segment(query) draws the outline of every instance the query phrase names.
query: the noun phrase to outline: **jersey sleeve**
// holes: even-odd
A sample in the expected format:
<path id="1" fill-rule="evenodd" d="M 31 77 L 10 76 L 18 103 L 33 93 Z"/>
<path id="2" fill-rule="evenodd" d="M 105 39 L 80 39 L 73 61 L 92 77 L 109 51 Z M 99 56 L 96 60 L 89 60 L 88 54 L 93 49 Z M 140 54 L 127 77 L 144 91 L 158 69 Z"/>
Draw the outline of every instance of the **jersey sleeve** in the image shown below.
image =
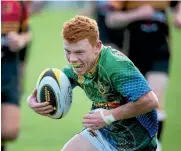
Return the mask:
<path id="1" fill-rule="evenodd" d="M 115 64 L 111 73 L 111 79 L 113 86 L 119 94 L 120 93 L 128 102 L 135 101 L 148 92 L 152 90 L 143 76 L 140 72 L 134 65 L 127 57 L 123 57 L 124 59 L 122 60 L 118 59 Z"/>
<path id="2" fill-rule="evenodd" d="M 29 12 L 30 4 L 25 2 L 23 2 L 23 6 L 21 7 L 23 7 L 22 11 L 23 9 L 22 23 L 21 28 L 23 32 L 25 32 L 29 31 Z"/>
<path id="3" fill-rule="evenodd" d="M 73 77 L 73 74 L 71 70 L 72 70 L 70 66 L 67 65 L 62 71 L 63 73 L 64 71 L 64 73 L 68 78 L 71 84 L 72 88 L 72 89 L 76 87 L 77 85 Z"/>

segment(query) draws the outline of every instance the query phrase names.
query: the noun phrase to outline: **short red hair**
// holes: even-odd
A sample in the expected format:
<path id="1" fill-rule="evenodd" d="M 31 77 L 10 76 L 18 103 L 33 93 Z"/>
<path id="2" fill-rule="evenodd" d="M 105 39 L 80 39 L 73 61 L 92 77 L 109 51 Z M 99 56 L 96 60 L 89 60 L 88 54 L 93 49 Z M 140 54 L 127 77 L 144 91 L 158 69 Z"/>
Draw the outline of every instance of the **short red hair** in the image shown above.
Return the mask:
<path id="1" fill-rule="evenodd" d="M 70 43 L 75 43 L 79 41 L 84 39 L 88 39 L 91 45 L 94 47 L 99 38 L 99 32 L 98 27 L 96 21 L 88 17 L 84 16 L 76 16 L 70 20 L 69 21 L 64 23 L 63 28 L 62 34 L 64 39 L 68 41 Z"/>

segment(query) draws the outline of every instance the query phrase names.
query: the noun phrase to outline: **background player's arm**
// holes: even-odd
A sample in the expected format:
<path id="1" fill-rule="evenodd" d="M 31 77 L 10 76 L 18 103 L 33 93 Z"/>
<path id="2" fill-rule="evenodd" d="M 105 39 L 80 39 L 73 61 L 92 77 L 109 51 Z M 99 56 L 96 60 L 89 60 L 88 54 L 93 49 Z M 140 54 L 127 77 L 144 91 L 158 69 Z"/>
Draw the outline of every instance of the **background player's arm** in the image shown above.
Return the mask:
<path id="1" fill-rule="evenodd" d="M 7 37 L 8 41 L 8 45 L 11 51 L 15 52 L 20 50 L 26 46 L 31 40 L 32 36 L 32 34 L 29 30 L 28 32 L 26 32 L 19 34 L 16 32 L 12 32 L 8 33 Z"/>
<path id="2" fill-rule="evenodd" d="M 124 97 L 127 102 L 126 104 L 112 110 L 112 113 L 116 120 L 120 120 L 135 117 L 142 114 L 149 112 L 154 109 L 158 107 L 158 100 L 156 96 L 149 86 L 147 82 L 143 76 L 139 71 L 133 64 L 132 62 L 127 59 L 126 59 L 114 66 L 118 66 L 112 70 L 112 73 L 111 80 L 117 92 L 118 92 Z"/>
<path id="3" fill-rule="evenodd" d="M 106 25 L 110 28 L 116 28 L 123 27 L 135 21 L 149 19 L 151 19 L 154 13 L 154 9 L 149 5 L 145 5 L 141 6 L 138 8 L 131 10 L 125 11 L 121 11 L 121 10 L 124 6 L 119 4 L 124 3 L 124 1 L 114 1 L 114 3 L 110 3 L 115 10 L 107 13 L 106 16 Z M 117 9 L 115 3 L 118 3 L 119 7 Z"/>

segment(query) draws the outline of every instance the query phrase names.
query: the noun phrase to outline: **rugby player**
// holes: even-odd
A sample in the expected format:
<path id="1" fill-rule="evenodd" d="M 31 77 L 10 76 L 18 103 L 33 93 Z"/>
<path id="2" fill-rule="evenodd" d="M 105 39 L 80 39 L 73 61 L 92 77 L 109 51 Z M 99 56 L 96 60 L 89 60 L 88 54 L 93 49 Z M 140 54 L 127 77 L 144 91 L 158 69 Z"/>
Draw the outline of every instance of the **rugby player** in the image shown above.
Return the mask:
<path id="1" fill-rule="evenodd" d="M 31 33 L 28 28 L 28 6 L 23 3 L 25 2 L 19 1 L 1 1 L 1 58 L 1 115 L 2 127 L 1 135 L 2 139 L 1 144 L 2 142 L 1 149 L 2 151 L 4 150 L 4 146 L 7 141 L 11 141 L 16 139 L 19 133 L 20 127 L 20 113 L 19 102 L 20 98 L 19 87 L 19 81 L 20 71 L 19 73 L 20 63 L 19 54 L 20 50 L 24 48 L 31 40 Z"/>
<path id="2" fill-rule="evenodd" d="M 158 125 L 156 109 L 158 106 L 158 99 L 143 76 L 131 61 L 123 54 L 119 51 L 103 45 L 99 38 L 99 30 L 96 21 L 84 16 L 78 16 L 65 23 L 64 22 L 62 35 L 63 35 L 64 48 L 66 57 L 69 63 L 63 70 L 71 82 L 73 88 L 77 86 L 82 88 L 92 103 L 91 111 L 83 117 L 83 124 L 85 128 L 66 143 L 61 151 L 124 151 L 128 151 L 132 150 L 137 151 L 152 151 L 156 150 L 157 146 L 156 136 Z M 37 113 L 44 116 L 48 115 L 53 110 L 52 106 L 47 103 L 49 102 L 37 103 L 36 96 L 37 89 L 34 89 L 33 93 L 29 96 L 27 101 L 30 108 Z"/>

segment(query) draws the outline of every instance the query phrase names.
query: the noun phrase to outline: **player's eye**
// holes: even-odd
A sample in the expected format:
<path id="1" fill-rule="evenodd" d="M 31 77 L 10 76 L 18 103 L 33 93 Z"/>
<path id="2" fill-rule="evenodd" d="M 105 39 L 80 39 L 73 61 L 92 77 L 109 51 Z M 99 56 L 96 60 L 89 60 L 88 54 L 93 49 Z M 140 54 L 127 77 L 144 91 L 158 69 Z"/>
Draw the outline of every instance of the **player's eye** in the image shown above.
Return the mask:
<path id="1" fill-rule="evenodd" d="M 77 52 L 75 52 L 79 55 L 83 54 L 83 52 L 79 51 Z"/>

